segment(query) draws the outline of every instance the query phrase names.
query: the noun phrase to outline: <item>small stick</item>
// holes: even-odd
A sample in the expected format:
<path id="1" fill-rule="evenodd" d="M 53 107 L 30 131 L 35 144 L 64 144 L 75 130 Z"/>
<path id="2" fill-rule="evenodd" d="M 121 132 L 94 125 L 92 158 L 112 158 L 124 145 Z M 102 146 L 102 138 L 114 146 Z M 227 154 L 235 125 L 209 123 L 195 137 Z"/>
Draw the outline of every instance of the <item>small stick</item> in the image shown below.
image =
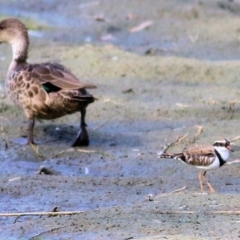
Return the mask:
<path id="1" fill-rule="evenodd" d="M 238 210 L 233 211 L 235 210 L 217 210 L 215 211 L 208 211 L 204 213 L 209 214 L 240 214 L 240 211 Z"/>
<path id="2" fill-rule="evenodd" d="M 15 224 L 20 217 L 24 215 L 20 215 L 18 216 L 17 216 L 13 223 Z"/>
<path id="3" fill-rule="evenodd" d="M 204 127 L 202 126 L 197 125 L 196 128 L 197 128 L 197 132 L 193 139 L 194 140 L 189 141 L 189 143 L 195 143 L 199 136 L 202 134 L 203 130 Z"/>
<path id="4" fill-rule="evenodd" d="M 169 195 L 175 193 L 182 191 L 187 188 L 186 187 L 185 185 L 184 187 L 183 187 L 179 189 L 177 189 L 169 193 Z"/>
<path id="5" fill-rule="evenodd" d="M 114 156 L 111 155 L 107 153 L 100 151 L 89 150 L 81 149 L 76 148 L 76 149 L 71 148 L 69 149 L 68 149 L 64 151 L 62 151 L 53 156 L 53 158 L 59 157 L 61 155 L 68 152 L 75 151 L 85 153 L 92 153 L 99 154 L 103 156 L 106 156 L 112 159 L 113 160 L 115 160 Z"/>
<path id="6" fill-rule="evenodd" d="M 22 214 L 21 216 L 20 214 L 18 215 L 17 216 L 13 223 L 16 223 L 19 218 L 23 216 L 26 216 L 26 214 Z M 52 211 L 53 212 L 58 212 L 58 207 L 54 207 Z M 50 215 L 49 213 L 48 217 L 52 217 L 53 215 L 52 214 Z M 42 216 L 41 214 L 40 217 Z M 45 215 L 44 213 L 43 215 Z M 56 216 L 55 214 L 54 216 Z M 13 216 L 13 215 L 12 214 L 12 216 Z"/>
<path id="7" fill-rule="evenodd" d="M 32 216 L 51 215 L 76 215 L 84 213 L 86 213 L 86 211 L 69 211 L 67 212 L 28 212 L 10 213 L 0 213 L 0 217 L 4 217 L 25 216 Z M 225 210 L 207 211 L 192 211 L 188 210 L 190 211 L 153 211 L 160 214 L 195 214 L 199 213 L 210 214 L 225 214 L 230 215 L 235 214 L 233 215 L 238 215 L 240 214 L 240 210 Z"/>
<path id="8" fill-rule="evenodd" d="M 234 215 L 232 214 L 236 215 L 239 215 L 240 213 L 240 211 L 238 210 L 234 211 L 228 210 L 230 211 L 226 210 L 227 211 L 221 210 L 217 210 L 219 211 L 153 211 L 159 214 L 198 214 L 200 213 L 209 214 L 207 215 L 212 214 L 221 214 Z"/>
<path id="9" fill-rule="evenodd" d="M 154 200 L 161 197 L 173 194 L 174 193 L 176 193 L 182 191 L 186 189 L 186 186 L 183 187 L 179 189 L 177 189 L 169 193 L 165 193 L 157 195 L 153 200 Z"/>
<path id="10" fill-rule="evenodd" d="M 72 225 L 67 225 L 65 226 L 61 226 L 52 228 L 38 234 L 30 238 L 30 240 L 39 239 L 37 238 L 44 234 L 46 233 L 55 231 L 63 228 L 69 227 Z"/>
<path id="11" fill-rule="evenodd" d="M 57 215 L 72 215 L 81 214 L 85 212 L 86 211 L 68 211 L 64 212 L 64 211 L 62 212 L 27 212 L 11 213 L 0 213 L 0 217 L 11 217 L 18 216 L 16 217 L 25 216 L 38 216 L 45 215 L 49 216 L 50 214 L 50 216 Z"/>
<path id="12" fill-rule="evenodd" d="M 45 159 L 44 155 L 39 152 L 39 148 L 38 145 L 31 144 L 31 146 L 34 151 L 38 157 L 38 158 L 43 159 Z"/>
<path id="13" fill-rule="evenodd" d="M 228 162 L 227 163 L 227 164 L 231 164 L 238 163 L 240 162 L 240 159 L 238 159 Z"/>
<path id="14" fill-rule="evenodd" d="M 240 139 L 240 136 L 238 136 L 229 141 L 232 142 L 233 142 L 239 139 Z"/>
<path id="15" fill-rule="evenodd" d="M 96 5 L 100 4 L 99 3 L 99 1 L 92 1 L 94 2 L 80 4 L 78 7 L 79 9 L 91 6 Z"/>
<path id="16" fill-rule="evenodd" d="M 69 152 L 76 151 L 86 153 L 95 153 L 95 151 L 91 150 L 77 149 L 70 148 L 70 149 L 65 150 L 60 152 L 53 156 L 55 157 L 52 158 L 58 157 L 63 154 Z"/>
<path id="17" fill-rule="evenodd" d="M 186 135 L 180 136 L 174 141 L 168 144 L 166 144 L 163 150 L 163 153 L 166 153 L 168 149 L 177 143 L 181 141 L 185 138 L 186 138 L 188 134 L 184 134 Z"/>
<path id="18" fill-rule="evenodd" d="M 197 132 L 196 137 L 200 136 L 200 135 L 203 131 L 204 126 L 203 128 L 203 126 L 198 126 L 200 125 L 196 126 L 197 128 Z"/>
<path id="19" fill-rule="evenodd" d="M 105 125 L 108 121 L 105 122 L 101 124 L 92 131 L 94 131 L 98 130 Z"/>

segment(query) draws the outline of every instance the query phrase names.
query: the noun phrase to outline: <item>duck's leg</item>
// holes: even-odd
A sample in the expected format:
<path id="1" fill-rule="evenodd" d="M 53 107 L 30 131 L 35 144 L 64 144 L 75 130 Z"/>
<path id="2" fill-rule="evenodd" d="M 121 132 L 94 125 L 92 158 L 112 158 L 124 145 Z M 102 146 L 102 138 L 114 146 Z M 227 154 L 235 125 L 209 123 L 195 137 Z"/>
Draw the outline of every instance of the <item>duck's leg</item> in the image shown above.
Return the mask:
<path id="1" fill-rule="evenodd" d="M 88 146 L 89 144 L 89 140 L 88 133 L 86 129 L 87 124 L 85 123 L 86 109 L 87 108 L 84 108 L 80 111 L 81 115 L 80 130 L 74 143 L 73 143 L 72 147 L 83 146 Z"/>
<path id="2" fill-rule="evenodd" d="M 204 192 L 204 190 L 202 182 L 202 178 L 203 176 L 202 171 L 200 171 L 199 176 L 199 180 L 201 192 Z"/>
<path id="3" fill-rule="evenodd" d="M 211 193 L 214 193 L 215 191 L 215 190 L 208 181 L 206 175 L 206 171 L 204 171 L 203 176 L 209 188 Z"/>
<path id="4" fill-rule="evenodd" d="M 35 124 L 35 119 L 33 118 L 31 119 L 29 119 L 29 123 L 28 134 L 28 140 L 27 144 L 35 144 L 33 138 L 33 131 Z"/>

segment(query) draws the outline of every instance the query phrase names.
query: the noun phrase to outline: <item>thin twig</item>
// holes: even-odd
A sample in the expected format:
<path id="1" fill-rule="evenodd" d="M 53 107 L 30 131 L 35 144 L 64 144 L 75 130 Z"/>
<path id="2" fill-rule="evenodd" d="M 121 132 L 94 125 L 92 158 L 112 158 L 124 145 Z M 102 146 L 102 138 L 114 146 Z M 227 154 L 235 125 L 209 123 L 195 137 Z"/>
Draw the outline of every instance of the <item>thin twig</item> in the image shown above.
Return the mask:
<path id="1" fill-rule="evenodd" d="M 199 137 L 202 132 L 203 132 L 203 128 L 205 127 L 201 126 L 197 125 L 199 126 L 195 126 L 197 127 L 197 132 L 196 137 Z"/>
<path id="2" fill-rule="evenodd" d="M 96 2 L 84 3 L 79 5 L 78 7 L 79 9 L 87 7 L 90 7 L 94 5 L 98 5 L 99 3 L 99 1 L 94 1 Z"/>
<path id="3" fill-rule="evenodd" d="M 231 142 L 238 141 L 236 140 L 240 139 L 240 136 L 238 136 L 229 141 Z"/>
<path id="4" fill-rule="evenodd" d="M 240 159 L 235 159 L 237 160 L 234 160 L 226 163 L 228 164 L 231 165 L 229 164 L 239 163 L 240 161 Z"/>
<path id="5" fill-rule="evenodd" d="M 59 211 L 58 212 L 58 207 L 54 207 L 51 213 L 52 214 L 48 214 L 48 217 L 54 217 L 58 215 L 54 214 L 52 213 L 58 213 Z M 35 214 L 31 214 L 27 213 L 25 215 L 25 213 L 23 214 L 19 213 L 14 221 L 15 224 L 19 218 L 23 216 L 35 215 Z M 36 214 L 36 216 L 40 215 L 41 218 L 42 215 L 46 215 L 46 212 L 44 212 L 41 214 Z M 13 215 L 9 215 L 13 213 L 7 213 L 6 217 L 7 216 L 15 216 Z M 1 213 L 0 215 L 1 217 Z"/>
<path id="6" fill-rule="evenodd" d="M 101 124 L 92 131 L 94 131 L 98 130 L 105 125 L 108 121 L 105 122 Z"/>
<path id="7" fill-rule="evenodd" d="M 203 128 L 205 127 L 197 125 L 196 127 L 197 129 L 197 133 L 196 134 L 191 141 L 188 142 L 190 143 L 195 143 L 196 141 L 202 133 L 203 132 Z"/>
<path id="8" fill-rule="evenodd" d="M 208 215 L 213 214 L 220 214 L 235 215 L 239 215 L 240 213 L 240 211 L 238 210 L 228 210 L 230 211 L 226 210 L 225 212 L 225 210 L 209 211 L 156 211 L 156 210 L 153 212 L 160 214 L 196 214 L 203 213 Z"/>
<path id="9" fill-rule="evenodd" d="M 177 193 L 186 189 L 186 186 L 183 187 L 179 189 L 177 189 L 169 193 L 158 194 L 156 197 L 155 196 L 153 200 L 157 200 L 155 199 L 165 196 L 170 195 L 174 193 Z"/>
<path id="10" fill-rule="evenodd" d="M 66 150 L 65 150 L 58 153 L 53 157 L 57 157 L 68 152 L 76 151 L 84 153 L 94 153 L 97 151 L 92 150 L 78 149 L 71 148 Z"/>
<path id="11" fill-rule="evenodd" d="M 153 21 L 144 21 L 146 22 L 142 22 L 141 24 L 131 28 L 130 30 L 129 28 L 129 32 L 134 33 L 132 32 L 137 32 L 141 31 L 150 26 L 153 24 Z"/>
<path id="12" fill-rule="evenodd" d="M 31 146 L 34 151 L 38 157 L 38 158 L 42 159 L 46 159 L 45 158 L 43 154 L 39 152 L 39 146 L 37 145 L 31 144 Z"/>
<path id="13" fill-rule="evenodd" d="M 17 216 L 13 223 L 15 224 L 20 217 L 24 215 L 20 215 L 18 216 Z"/>
<path id="14" fill-rule="evenodd" d="M 33 216 L 50 215 L 48 214 L 55 215 L 76 215 L 88 212 L 86 211 L 70 211 L 64 212 L 64 211 L 62 212 L 28 212 L 10 213 L 0 213 L 0 217 L 4 217 L 25 216 Z M 198 213 L 211 214 L 227 214 L 231 215 L 233 214 L 238 215 L 240 214 L 240 210 L 226 210 L 204 211 L 188 210 L 190 211 L 153 211 L 161 214 L 194 214 Z"/>
<path id="15" fill-rule="evenodd" d="M 38 216 L 45 215 L 50 216 L 48 215 L 52 216 L 55 215 L 53 216 L 62 215 L 75 215 L 84 213 L 86 211 L 65 211 L 67 212 L 61 211 L 63 212 L 27 212 L 11 213 L 0 213 L 0 217 L 12 217 L 17 216 L 15 217 L 26 216 Z"/>
<path id="16" fill-rule="evenodd" d="M 166 153 L 168 149 L 177 143 L 181 141 L 185 138 L 186 138 L 188 134 L 184 134 L 186 135 L 180 136 L 175 140 L 172 142 L 165 145 L 163 149 L 163 153 Z"/>
<path id="17" fill-rule="evenodd" d="M 169 193 L 168 195 L 182 191 L 187 188 L 186 187 L 185 185 L 184 187 L 183 187 L 179 189 L 177 189 Z"/>
<path id="18" fill-rule="evenodd" d="M 51 232 L 64 228 L 72 226 L 73 225 L 68 225 L 64 226 L 61 226 L 52 228 L 42 232 L 34 236 L 29 239 L 30 240 L 39 239 L 37 238 L 44 234 L 50 232 Z"/>
<path id="19" fill-rule="evenodd" d="M 110 159 L 115 160 L 114 156 L 111 155 L 105 152 L 99 151 L 90 150 L 75 148 L 76 149 L 71 148 L 60 152 L 53 156 L 53 158 L 59 157 L 59 156 L 68 152 L 76 151 L 79 152 L 93 154 L 91 153 L 95 154 L 99 154 L 103 156 L 109 157 Z"/>

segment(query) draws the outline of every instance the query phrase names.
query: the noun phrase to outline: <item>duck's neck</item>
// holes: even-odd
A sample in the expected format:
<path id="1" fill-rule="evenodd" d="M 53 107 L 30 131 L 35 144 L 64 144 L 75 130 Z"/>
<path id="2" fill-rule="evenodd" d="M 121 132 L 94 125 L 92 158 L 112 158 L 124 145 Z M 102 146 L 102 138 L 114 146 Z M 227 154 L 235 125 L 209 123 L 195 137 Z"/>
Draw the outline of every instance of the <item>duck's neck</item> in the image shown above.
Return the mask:
<path id="1" fill-rule="evenodd" d="M 29 44 L 29 40 L 27 35 L 23 35 L 25 36 L 19 36 L 19 38 L 15 39 L 11 42 L 13 54 L 13 58 L 8 70 L 8 76 L 11 75 L 11 74 L 19 65 L 26 64 L 28 51 Z"/>
<path id="2" fill-rule="evenodd" d="M 11 42 L 12 46 L 13 56 L 13 61 L 17 62 L 18 63 L 22 63 L 26 62 L 27 58 L 29 43 L 29 41 L 28 36 L 21 36 L 20 38 L 16 39 L 15 39 Z"/>

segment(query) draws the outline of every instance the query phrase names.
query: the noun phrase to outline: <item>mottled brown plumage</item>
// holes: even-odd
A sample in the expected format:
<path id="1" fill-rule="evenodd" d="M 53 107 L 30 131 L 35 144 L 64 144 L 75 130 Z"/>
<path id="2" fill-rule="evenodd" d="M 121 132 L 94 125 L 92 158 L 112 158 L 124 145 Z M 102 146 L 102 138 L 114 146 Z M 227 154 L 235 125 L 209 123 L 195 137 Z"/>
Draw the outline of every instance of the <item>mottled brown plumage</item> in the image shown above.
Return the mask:
<path id="1" fill-rule="evenodd" d="M 29 42 L 28 32 L 24 24 L 17 19 L 6 19 L 0 22 L 0 42 L 6 42 L 12 44 L 13 54 L 13 59 L 8 70 L 6 82 L 6 88 L 8 96 L 12 99 L 14 103 L 22 108 L 29 121 L 29 129 L 28 142 L 29 144 L 34 143 L 33 138 L 33 131 L 35 120 L 35 118 L 46 119 L 53 119 L 80 111 L 81 113 L 81 120 L 80 127 L 81 129 L 73 146 L 89 145 L 89 140 L 85 120 L 86 108 L 90 103 L 94 102 L 94 97 L 87 92 L 86 89 L 91 88 L 95 88 L 95 86 L 90 84 L 84 84 L 79 81 L 76 76 L 60 64 L 56 63 L 31 64 L 27 63 L 27 57 Z"/>
<path id="2" fill-rule="evenodd" d="M 206 175 L 207 170 L 212 170 L 220 167 L 224 165 L 226 162 L 229 156 L 229 150 L 232 151 L 230 147 L 230 143 L 226 138 L 225 140 L 217 141 L 214 142 L 213 146 L 199 147 L 197 147 L 185 150 L 183 152 L 179 153 L 167 154 L 169 153 L 162 153 L 160 157 L 163 158 L 171 158 L 175 159 L 180 160 L 185 163 L 193 166 L 199 169 L 203 170 L 203 172 L 200 172 L 199 177 L 201 191 L 203 192 L 202 178 L 203 179 L 204 179 L 209 187 L 211 192 L 215 192 L 214 188 L 211 185 L 207 180 Z"/>
<path id="3" fill-rule="evenodd" d="M 186 150 L 181 153 L 177 154 L 176 153 L 174 158 L 183 159 L 184 162 L 190 165 L 197 166 L 208 166 L 212 164 L 216 156 L 214 151 L 214 147 L 212 146 L 209 146 L 205 147 L 197 147 Z"/>

